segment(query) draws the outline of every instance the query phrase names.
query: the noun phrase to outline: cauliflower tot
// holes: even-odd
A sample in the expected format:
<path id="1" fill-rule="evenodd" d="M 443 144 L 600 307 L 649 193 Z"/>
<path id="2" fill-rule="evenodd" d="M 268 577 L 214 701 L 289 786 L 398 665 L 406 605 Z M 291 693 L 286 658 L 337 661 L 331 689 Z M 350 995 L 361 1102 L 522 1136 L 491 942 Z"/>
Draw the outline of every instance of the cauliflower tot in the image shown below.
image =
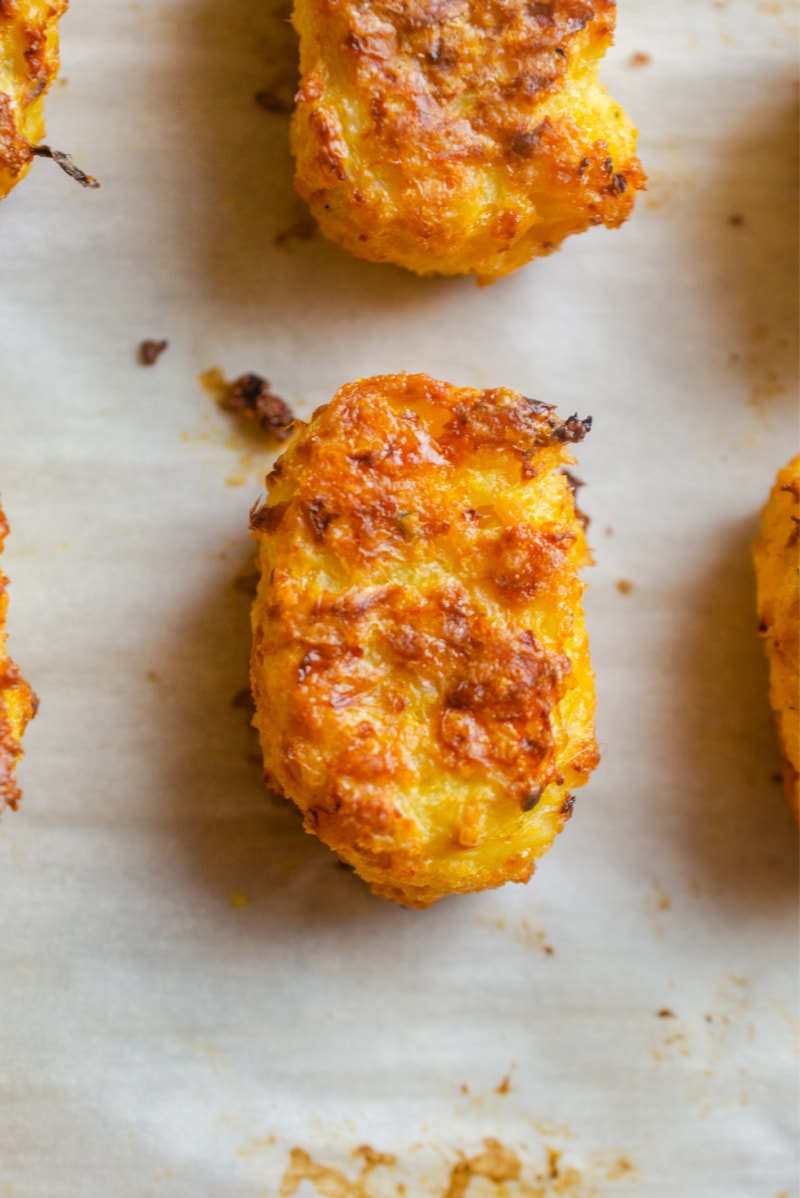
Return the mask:
<path id="1" fill-rule="evenodd" d="M 7 580 L 0 572 L 0 814 L 7 806 L 15 810 L 21 797 L 16 780 L 16 766 L 22 755 L 21 741 L 26 725 L 36 712 L 36 699 L 27 683 L 22 678 L 18 669 L 8 655 L 6 647 L 6 620 L 8 600 L 6 589 Z M 9 528 L 0 508 L 0 553 Z"/>
<path id="2" fill-rule="evenodd" d="M 412 907 L 425 907 L 446 895 L 527 880 L 571 814 L 574 790 L 585 783 L 598 761 L 593 727 L 595 698 L 578 572 L 589 560 L 582 517 L 575 507 L 570 445 L 583 439 L 591 421 L 559 418 L 551 407 L 506 390 L 483 391 L 451 386 L 426 376 L 401 374 L 364 380 L 343 387 L 301 430 L 267 478 L 268 498 L 250 514 L 259 550 L 260 583 L 253 611 L 252 685 L 267 782 L 299 806 L 306 826 L 358 872 L 376 894 Z"/>
<path id="3" fill-rule="evenodd" d="M 0 6 L 0 200 L 4 197 L 27 172 L 33 157 L 33 149 L 44 136 L 44 97 L 58 70 L 58 20 L 67 8 L 67 0 L 5 0 Z"/>
<path id="4" fill-rule="evenodd" d="M 293 19 L 300 36 L 301 85 L 292 129 L 297 191 L 308 203 L 323 232 L 359 258 L 396 263 L 420 274 L 474 274 L 487 283 L 558 247 L 565 237 L 594 225 L 619 226 L 627 219 L 646 177 L 635 154 L 636 132 L 628 118 L 598 82 L 599 63 L 613 38 L 617 5 L 610 0 L 555 0 L 535 4 L 517 0 L 296 0 Z"/>
<path id="5" fill-rule="evenodd" d="M 759 541 L 754 546 L 759 624 L 770 666 L 770 699 L 776 718 L 784 762 L 784 776 L 787 793 L 795 816 L 800 817 L 800 454 L 779 472 L 763 514 Z"/>

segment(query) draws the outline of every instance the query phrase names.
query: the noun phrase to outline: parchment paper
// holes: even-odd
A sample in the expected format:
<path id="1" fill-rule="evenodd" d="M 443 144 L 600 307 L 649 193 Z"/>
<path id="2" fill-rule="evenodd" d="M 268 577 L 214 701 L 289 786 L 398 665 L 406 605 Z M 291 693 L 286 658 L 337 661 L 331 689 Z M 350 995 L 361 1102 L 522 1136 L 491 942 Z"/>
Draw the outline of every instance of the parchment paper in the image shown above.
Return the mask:
<path id="1" fill-rule="evenodd" d="M 594 231 L 488 290 L 357 262 L 308 231 L 291 190 L 286 118 L 254 103 L 259 88 L 291 96 L 295 49 L 281 7 L 251 0 L 76 0 L 63 24 L 63 81 L 49 97 L 49 140 L 102 180 L 102 191 L 87 194 L 44 161 L 0 208 L 1 491 L 12 530 L 3 566 L 11 578 L 11 648 L 42 701 L 26 739 L 23 807 L 0 826 L 0 1194 L 13 1198 L 226 1198 L 319 1193 L 344 1198 L 528 1195 L 766 1198 L 797 1194 L 797 834 L 775 774 L 780 769 L 756 624 L 749 547 L 775 470 L 798 449 L 796 255 L 796 5 L 745 0 L 619 0 L 619 37 L 604 78 L 639 123 L 651 190 L 623 231 Z M 605 759 L 531 885 L 444 902 L 423 914 L 381 903 L 301 829 L 294 811 L 266 797 L 247 711 L 232 700 L 247 685 L 249 513 L 270 459 L 215 407 L 196 379 L 212 366 L 264 373 L 303 416 L 346 381 L 380 371 L 425 370 L 459 384 L 508 386 L 596 419 L 578 466 L 597 561 L 587 594 Z M 156 367 L 137 365 L 136 345 L 147 336 L 170 341 Z M 300 1182 L 306 1159 L 296 1148 L 331 1172 Z M 392 1159 L 352 1156 L 364 1144 Z"/>

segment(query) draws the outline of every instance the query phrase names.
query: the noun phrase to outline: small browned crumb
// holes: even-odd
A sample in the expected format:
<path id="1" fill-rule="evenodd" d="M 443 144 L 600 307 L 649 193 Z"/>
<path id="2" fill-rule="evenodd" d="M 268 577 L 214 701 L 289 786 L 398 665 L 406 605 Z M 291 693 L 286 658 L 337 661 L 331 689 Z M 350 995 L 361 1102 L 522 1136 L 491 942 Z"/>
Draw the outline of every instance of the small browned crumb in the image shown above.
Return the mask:
<path id="1" fill-rule="evenodd" d="M 620 594 L 626 596 L 631 594 L 634 589 L 634 584 L 628 580 L 621 579 L 616 582 L 616 588 Z"/>
<path id="2" fill-rule="evenodd" d="M 289 115 L 292 113 L 294 106 L 293 100 L 289 99 L 280 95 L 275 91 L 269 88 L 264 88 L 255 93 L 254 98 L 256 104 L 267 112 L 279 115 Z"/>
<path id="3" fill-rule="evenodd" d="M 629 59 L 629 65 L 633 67 L 642 67 L 648 65 L 652 62 L 652 56 L 646 52 L 635 52 Z"/>
<path id="4" fill-rule="evenodd" d="M 160 682 L 160 678 L 157 672 L 151 668 L 146 671 L 146 677 L 149 682 L 158 684 Z"/>
<path id="5" fill-rule="evenodd" d="M 508 1073 L 495 1088 L 495 1093 L 501 1095 L 508 1094 L 511 1090 L 511 1079 Z"/>
<path id="6" fill-rule="evenodd" d="M 138 349 L 138 360 L 140 365 L 148 367 L 155 365 L 158 360 L 168 347 L 168 340 L 145 339 L 140 342 Z"/>
<path id="7" fill-rule="evenodd" d="M 676 1018 L 675 1013 L 671 1009 L 667 1008 L 662 1008 L 658 1013 L 658 1017 L 663 1019 L 668 1018 Z"/>
<path id="8" fill-rule="evenodd" d="M 728 218 L 728 224 L 735 228 L 739 228 L 743 227 L 745 223 L 745 219 L 743 215 L 739 213 L 733 213 Z"/>
<path id="9" fill-rule="evenodd" d="M 461 1093 L 467 1096 L 470 1092 L 469 1086 L 465 1083 L 461 1083 L 459 1088 Z"/>
<path id="10" fill-rule="evenodd" d="M 286 440 L 291 434 L 294 414 L 286 401 L 273 393 L 269 381 L 254 373 L 248 373 L 241 376 L 229 385 L 227 392 L 220 403 L 222 407 L 257 424 L 261 430 L 273 436 L 280 441 Z"/>

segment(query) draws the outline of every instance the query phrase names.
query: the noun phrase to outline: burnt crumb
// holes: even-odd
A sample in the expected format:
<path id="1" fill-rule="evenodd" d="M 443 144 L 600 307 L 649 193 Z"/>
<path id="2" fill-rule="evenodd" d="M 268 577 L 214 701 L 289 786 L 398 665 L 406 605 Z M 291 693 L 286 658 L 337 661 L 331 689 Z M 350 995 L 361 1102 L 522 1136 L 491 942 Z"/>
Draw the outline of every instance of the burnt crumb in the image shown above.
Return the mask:
<path id="1" fill-rule="evenodd" d="M 561 808 L 561 814 L 567 818 L 570 818 L 575 804 L 575 800 L 574 795 L 570 794 L 566 796 Z"/>
<path id="2" fill-rule="evenodd" d="M 553 429 L 552 435 L 554 440 L 573 444 L 581 442 L 590 431 L 592 427 L 593 419 L 590 415 L 582 420 L 574 413 L 562 424 Z"/>
<path id="3" fill-rule="evenodd" d="M 279 115 L 290 115 L 293 111 L 294 105 L 292 101 L 281 95 L 269 88 L 265 88 L 256 92 L 254 96 L 254 101 L 259 107 L 268 112 Z"/>
<path id="4" fill-rule="evenodd" d="M 633 67 L 642 67 L 648 65 L 652 62 L 652 57 L 649 53 L 640 51 L 631 55 L 628 61 L 629 65 Z"/>
<path id="5" fill-rule="evenodd" d="M 255 423 L 265 432 L 275 437 L 280 441 L 286 440 L 291 434 L 292 430 L 291 426 L 295 418 L 290 406 L 281 398 L 272 392 L 269 381 L 254 373 L 249 373 L 241 376 L 232 383 L 221 405 L 227 410 L 234 412 Z"/>
<path id="6" fill-rule="evenodd" d="M 614 194 L 619 195 L 627 191 L 628 184 L 625 176 L 623 172 L 618 172 L 613 175 L 611 183 L 611 189 Z"/>
<path id="7" fill-rule="evenodd" d="M 55 149 L 45 144 L 41 144 L 31 148 L 31 156 L 47 158 L 52 160 L 69 176 L 75 180 L 83 187 L 87 189 L 97 189 L 101 186 L 97 179 L 85 172 L 76 165 L 69 154 Z"/>
<path id="8" fill-rule="evenodd" d="M 657 1012 L 659 1018 L 665 1019 L 670 1018 L 676 1018 L 675 1013 L 671 1009 L 667 1008 L 663 1008 Z"/>
<path id="9" fill-rule="evenodd" d="M 155 365 L 158 360 L 168 347 L 169 343 L 167 340 L 146 339 L 140 342 L 138 349 L 138 360 L 140 365 L 148 367 Z"/>

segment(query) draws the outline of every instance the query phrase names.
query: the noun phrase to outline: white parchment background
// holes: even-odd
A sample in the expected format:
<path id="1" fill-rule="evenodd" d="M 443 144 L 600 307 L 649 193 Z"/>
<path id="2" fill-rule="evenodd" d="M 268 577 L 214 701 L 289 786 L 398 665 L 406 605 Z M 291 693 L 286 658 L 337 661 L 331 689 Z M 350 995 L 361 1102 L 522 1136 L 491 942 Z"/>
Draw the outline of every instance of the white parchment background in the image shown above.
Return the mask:
<path id="1" fill-rule="evenodd" d="M 286 119 L 257 108 L 252 93 L 291 73 L 294 48 L 270 4 L 247 0 L 76 0 L 63 26 L 64 78 L 49 98 L 49 139 L 102 179 L 102 191 L 86 194 L 44 161 L 0 208 L 0 488 L 13 531 L 3 563 L 11 578 L 11 647 L 43 701 L 26 741 L 23 808 L 0 826 L 0 1196 L 10 1198 L 218 1198 L 277 1194 L 292 1146 L 355 1177 L 360 1143 L 398 1156 L 352 1196 L 443 1196 L 453 1162 L 492 1135 L 519 1153 L 531 1185 L 550 1147 L 565 1154 L 545 1193 L 653 1198 L 796 1198 L 797 834 L 774 774 L 779 766 L 755 621 L 749 547 L 775 469 L 797 450 L 795 5 L 744 0 L 620 0 L 618 41 L 604 77 L 640 125 L 651 190 L 622 232 L 595 231 L 488 290 L 356 262 L 321 239 L 272 244 L 302 213 L 291 193 Z M 231 699 L 247 683 L 248 597 L 233 581 L 248 568 L 247 513 L 265 471 L 196 382 L 199 372 L 218 363 L 229 374 L 259 370 L 305 415 L 344 381 L 375 372 L 422 369 L 461 384 L 506 385 L 596 419 L 579 465 L 597 560 L 587 598 L 598 684 L 603 766 L 579 797 L 574 819 L 530 886 L 445 902 L 422 914 L 378 902 L 264 792 L 247 716 Z M 151 371 L 134 361 L 142 337 L 168 337 L 170 349 Z M 468 1196 L 543 1192 L 475 1181 Z M 620 1156 L 636 1168 L 613 1178 Z"/>

